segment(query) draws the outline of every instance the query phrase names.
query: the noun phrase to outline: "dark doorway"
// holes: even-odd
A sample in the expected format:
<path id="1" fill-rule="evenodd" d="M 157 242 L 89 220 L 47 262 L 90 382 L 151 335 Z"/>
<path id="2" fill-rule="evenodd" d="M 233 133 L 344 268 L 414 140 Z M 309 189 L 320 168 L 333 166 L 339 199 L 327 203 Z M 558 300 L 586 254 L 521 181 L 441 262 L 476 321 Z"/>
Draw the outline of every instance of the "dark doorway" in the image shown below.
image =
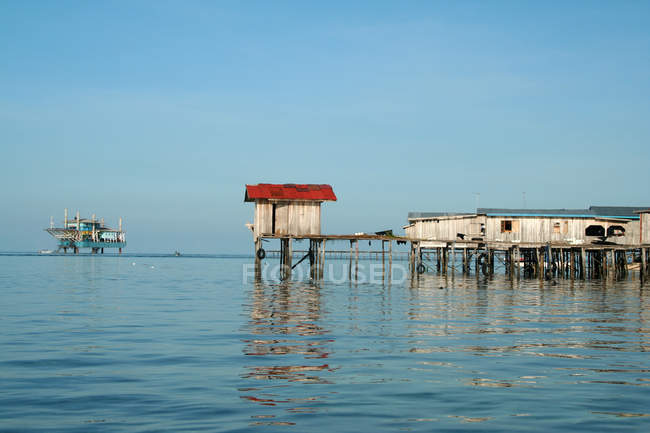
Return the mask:
<path id="1" fill-rule="evenodd" d="M 272 207 L 272 234 L 275 234 L 276 228 L 276 204 L 273 204 Z"/>
<path id="2" fill-rule="evenodd" d="M 585 233 L 586 236 L 605 236 L 605 230 L 603 226 L 599 225 L 591 225 L 586 228 Z"/>

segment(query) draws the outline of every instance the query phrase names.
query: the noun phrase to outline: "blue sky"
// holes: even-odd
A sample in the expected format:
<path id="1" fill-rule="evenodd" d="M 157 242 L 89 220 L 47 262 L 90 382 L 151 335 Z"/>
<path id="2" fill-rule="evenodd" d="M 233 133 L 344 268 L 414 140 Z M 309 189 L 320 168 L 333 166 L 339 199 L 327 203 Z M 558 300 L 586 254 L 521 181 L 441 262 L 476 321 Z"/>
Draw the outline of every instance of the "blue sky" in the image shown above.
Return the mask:
<path id="1" fill-rule="evenodd" d="M 131 252 L 168 252 L 177 250 L 200 253 L 250 252 L 252 238 L 243 224 L 252 220 L 252 205 L 243 203 L 244 183 L 332 183 L 340 201 L 324 204 L 324 232 L 345 233 L 402 227 L 409 211 L 472 211 L 479 191 L 481 207 L 521 207 L 525 190 L 527 207 L 584 207 L 592 204 L 650 205 L 650 31 L 648 27 L 649 1 L 501 2 L 216 2 L 178 1 L 134 2 L 6 1 L 0 4 L 0 190 L 0 251 L 30 251 L 55 245 L 44 231 L 51 215 L 60 224 L 65 206 L 86 216 L 95 213 L 113 224 L 123 215 Z"/>

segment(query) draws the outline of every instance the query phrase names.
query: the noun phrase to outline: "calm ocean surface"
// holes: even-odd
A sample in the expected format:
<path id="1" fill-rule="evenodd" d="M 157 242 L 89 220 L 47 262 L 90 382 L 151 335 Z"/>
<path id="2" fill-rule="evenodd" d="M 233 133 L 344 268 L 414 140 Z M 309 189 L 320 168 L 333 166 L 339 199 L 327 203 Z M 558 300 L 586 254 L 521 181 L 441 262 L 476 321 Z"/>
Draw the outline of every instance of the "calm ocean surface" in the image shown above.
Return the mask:
<path id="1" fill-rule="evenodd" d="M 118 432 L 255 431 L 259 432 L 546 431 L 650 431 L 650 287 L 641 288 L 638 279 L 614 283 L 561 281 L 541 287 L 538 280 L 509 281 L 501 274 L 493 278 L 426 275 L 413 281 L 351 283 L 340 278 L 313 285 L 306 281 L 257 283 L 245 274 L 252 259 L 219 257 L 1 256 L 0 261 L 0 432 Z M 345 261 L 329 260 L 344 275 Z"/>

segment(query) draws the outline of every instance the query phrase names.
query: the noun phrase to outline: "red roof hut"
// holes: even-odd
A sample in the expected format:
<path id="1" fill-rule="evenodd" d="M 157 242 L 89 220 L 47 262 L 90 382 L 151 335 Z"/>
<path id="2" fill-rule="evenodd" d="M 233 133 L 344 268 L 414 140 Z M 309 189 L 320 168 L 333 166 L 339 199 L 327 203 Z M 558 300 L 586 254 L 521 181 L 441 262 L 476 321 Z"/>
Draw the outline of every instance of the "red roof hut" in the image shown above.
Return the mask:
<path id="1" fill-rule="evenodd" d="M 337 201 L 336 197 L 331 186 L 324 184 L 260 184 L 256 185 L 246 185 L 244 202 L 255 202 L 255 213 L 253 231 L 255 241 L 260 237 L 281 236 L 305 236 L 321 234 L 321 217 L 320 206 L 323 201 Z"/>

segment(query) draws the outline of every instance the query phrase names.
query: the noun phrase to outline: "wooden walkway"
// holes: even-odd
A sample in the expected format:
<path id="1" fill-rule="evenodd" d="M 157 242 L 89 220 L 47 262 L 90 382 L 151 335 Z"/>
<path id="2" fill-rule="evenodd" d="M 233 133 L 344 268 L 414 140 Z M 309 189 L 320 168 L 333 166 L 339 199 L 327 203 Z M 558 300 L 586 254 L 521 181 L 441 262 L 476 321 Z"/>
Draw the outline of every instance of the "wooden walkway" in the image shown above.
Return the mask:
<path id="1" fill-rule="evenodd" d="M 387 270 L 390 274 L 393 259 L 408 259 L 409 271 L 414 275 L 429 272 L 438 272 L 443 274 L 459 272 L 492 275 L 496 268 L 502 268 L 506 274 L 511 276 L 546 279 L 557 278 L 606 278 L 619 279 L 627 277 L 629 272 L 638 270 L 641 280 L 650 277 L 650 244 L 636 245 L 598 244 L 536 243 L 488 242 L 477 240 L 450 240 L 446 241 L 368 234 L 347 235 L 310 235 L 300 236 L 262 235 L 256 242 L 256 265 L 260 265 L 267 252 L 262 248 L 263 240 L 280 239 L 280 251 L 269 251 L 270 256 L 279 257 L 284 278 L 289 278 L 293 268 L 305 260 L 309 260 L 311 278 L 323 279 L 325 257 L 336 258 L 349 258 L 352 278 L 352 268 L 358 269 L 359 258 L 381 259 L 383 265 L 388 260 Z M 381 250 L 364 251 L 359 249 L 359 241 L 381 241 Z M 349 250 L 326 250 L 327 241 L 349 241 Z M 309 240 L 308 250 L 292 250 L 293 240 Z M 393 242 L 400 244 L 410 244 L 410 252 L 393 252 Z M 303 257 L 296 263 L 292 263 L 295 254 Z"/>

